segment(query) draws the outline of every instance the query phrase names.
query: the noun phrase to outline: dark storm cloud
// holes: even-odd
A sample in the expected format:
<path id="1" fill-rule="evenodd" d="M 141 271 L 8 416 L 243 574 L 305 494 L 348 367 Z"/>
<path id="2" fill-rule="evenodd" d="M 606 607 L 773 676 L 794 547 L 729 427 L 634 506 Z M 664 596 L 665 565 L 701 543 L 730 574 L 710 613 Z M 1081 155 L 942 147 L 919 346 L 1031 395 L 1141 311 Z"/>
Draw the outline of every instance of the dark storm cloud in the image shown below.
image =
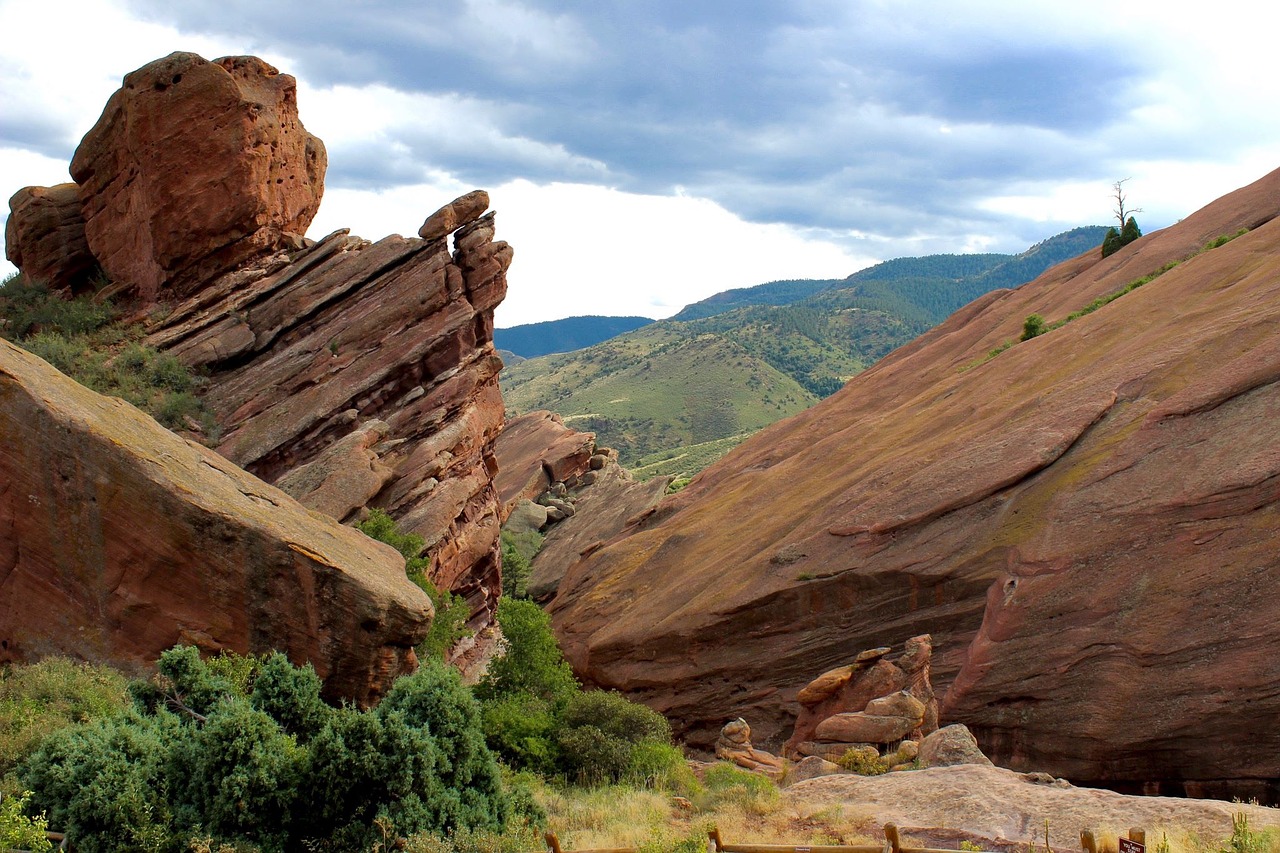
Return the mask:
<path id="1" fill-rule="evenodd" d="M 567 181 L 598 180 L 630 191 L 668 193 L 677 185 L 718 201 L 744 218 L 902 237 L 923 231 L 963 233 L 994 217 L 974 210 L 973 202 L 1014 181 L 1095 179 L 1106 154 L 1087 141 L 1124 117 L 1137 70 L 1114 45 L 1029 45 L 1010 33 L 999 37 L 932 11 L 905 10 L 900 4 L 812 2 L 626 3 L 515 2 L 281 3 L 136 0 L 133 9 L 183 30 L 244 38 L 243 21 L 255 22 L 246 48 L 281 53 L 299 64 L 292 71 L 317 86 L 380 84 L 405 92 L 461 96 L 491 105 L 494 125 L 509 141 L 500 145 L 484 135 L 433 135 L 412 124 L 389 131 L 396 155 L 330 157 L 333 184 L 373 188 L 409 181 L 431 168 L 473 183 L 488 186 L 513 177 Z"/>

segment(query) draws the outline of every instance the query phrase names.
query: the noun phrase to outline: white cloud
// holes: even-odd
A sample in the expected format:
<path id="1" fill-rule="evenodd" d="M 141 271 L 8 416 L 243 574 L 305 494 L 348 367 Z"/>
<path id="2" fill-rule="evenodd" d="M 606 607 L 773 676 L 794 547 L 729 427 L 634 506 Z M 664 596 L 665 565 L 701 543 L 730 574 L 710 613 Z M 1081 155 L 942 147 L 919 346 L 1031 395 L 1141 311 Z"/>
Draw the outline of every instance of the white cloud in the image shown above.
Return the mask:
<path id="1" fill-rule="evenodd" d="M 747 223 L 709 200 L 684 195 L 662 196 L 633 194 L 594 185 L 557 183 L 541 185 L 519 180 L 488 189 L 497 217 L 497 236 L 511 243 L 515 251 L 507 299 L 498 310 L 498 325 L 509 326 L 584 314 L 670 316 L 685 305 L 723 290 L 787 278 L 840 278 L 872 263 L 873 259 L 853 256 L 833 242 L 808 235 L 788 225 Z M 443 176 L 435 182 L 385 191 L 328 190 L 321 211 L 309 233 L 317 238 L 339 227 L 350 227 L 358 235 L 374 240 L 388 233 L 413 234 L 429 213 L 471 188 Z"/>

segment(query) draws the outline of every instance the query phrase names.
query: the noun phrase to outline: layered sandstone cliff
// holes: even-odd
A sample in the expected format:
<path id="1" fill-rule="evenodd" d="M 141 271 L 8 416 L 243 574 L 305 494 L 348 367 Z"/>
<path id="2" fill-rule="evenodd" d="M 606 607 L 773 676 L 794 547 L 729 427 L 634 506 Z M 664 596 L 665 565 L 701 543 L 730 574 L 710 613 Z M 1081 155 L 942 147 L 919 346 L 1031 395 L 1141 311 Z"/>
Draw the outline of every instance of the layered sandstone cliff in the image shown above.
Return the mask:
<path id="1" fill-rule="evenodd" d="M 386 509 L 406 531 L 423 536 L 431 581 L 466 598 L 475 628 L 490 623 L 500 588 L 499 515 L 493 446 L 504 416 L 496 375 L 502 365 L 492 346 L 493 310 L 504 296 L 512 249 L 494 238 L 494 218 L 484 191 L 470 192 L 428 217 L 416 237 L 390 236 L 374 243 L 339 231 L 317 242 L 301 237 L 320 202 L 325 166 L 324 146 L 299 121 L 294 80 L 252 56 L 208 60 L 178 52 L 128 75 L 74 155 L 71 172 L 79 184 L 21 190 L 13 198 L 8 251 L 24 272 L 67 294 L 86 290 L 85 267 L 101 267 L 111 284 L 97 292 L 146 325 L 146 343 L 172 353 L 207 377 L 203 397 L 219 423 L 219 435 L 205 437 L 223 457 L 337 521 L 354 521 L 371 507 Z M 136 538 L 154 527 L 160 540 L 168 535 L 165 514 L 148 514 Z M 218 599 L 206 601 L 210 625 L 231 618 Z M 182 571 L 196 571 L 204 555 L 200 547 L 178 561 Z M 275 629 L 263 624 L 253 648 L 276 644 Z M 346 631 L 341 619 L 323 630 Z"/>
<path id="2" fill-rule="evenodd" d="M 943 721 L 969 724 L 996 763 L 1111 784 L 1148 783 L 1201 793 L 1229 783 L 1240 793 L 1277 793 L 1280 762 L 1280 624 L 1280 419 L 1280 175 L 1279 171 L 1108 257 L 1092 253 L 1056 267 L 1018 290 L 989 293 L 861 375 L 833 398 L 749 440 L 628 531 L 569 570 L 552 605 L 554 624 L 578 673 L 598 684 L 624 690 L 679 720 L 694 739 L 709 742 L 725 719 L 743 715 L 766 745 L 786 738 L 798 709 L 796 694 L 817 673 L 847 663 L 857 651 L 931 632 Z M 1035 312 L 1053 322 L 1174 262 L 1181 263 L 1108 305 L 991 358 L 988 352 L 1019 336 L 1024 318 Z M 1250 231 L 1215 249 L 1205 245 L 1243 229 Z"/>

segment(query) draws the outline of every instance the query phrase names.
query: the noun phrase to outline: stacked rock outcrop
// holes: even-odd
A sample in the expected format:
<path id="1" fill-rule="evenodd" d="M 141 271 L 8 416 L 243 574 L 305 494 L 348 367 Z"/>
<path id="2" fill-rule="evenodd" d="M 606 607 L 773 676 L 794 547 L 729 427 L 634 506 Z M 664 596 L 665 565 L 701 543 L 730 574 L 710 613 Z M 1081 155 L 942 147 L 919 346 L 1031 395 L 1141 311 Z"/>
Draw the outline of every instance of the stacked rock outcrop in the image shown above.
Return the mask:
<path id="1" fill-rule="evenodd" d="M 783 748 L 784 755 L 797 760 L 804 756 L 818 756 L 834 761 L 851 749 L 874 748 L 876 757 L 892 757 L 900 755 L 899 746 L 905 741 L 918 742 L 938 728 L 938 706 L 929 677 L 932 643 L 928 634 L 907 640 L 904 653 L 895 660 L 889 661 L 890 647 L 881 647 L 861 652 L 850 664 L 823 673 L 799 691 L 797 700 L 801 707 L 793 733 Z"/>
<path id="2" fill-rule="evenodd" d="M 111 297 L 147 327 L 146 341 L 207 375 L 204 398 L 218 420 L 221 435 L 209 439 L 223 457 L 338 521 L 355 521 L 370 507 L 385 509 L 406 531 L 423 536 L 431 581 L 467 599 L 475 628 L 490 623 L 501 583 L 494 442 L 504 420 L 497 375 L 502 365 L 492 345 L 493 311 L 505 295 L 512 248 L 494 238 L 494 215 L 483 190 L 469 193 L 427 218 L 416 238 L 394 235 L 373 243 L 339 230 L 316 243 L 302 237 L 321 200 L 325 149 L 299 122 L 294 80 L 254 57 L 230 57 L 212 62 L 179 52 L 129 74 L 75 154 L 72 167 L 88 253 L 112 281 L 97 297 Z M 10 227 L 19 234 L 8 249 L 27 272 L 66 292 L 79 290 L 44 247 L 75 242 L 68 187 L 21 190 Z M 314 589 L 277 590 L 306 602 Z M 182 566 L 205 559 L 199 552 L 183 556 Z"/>
<path id="3" fill-rule="evenodd" d="M 615 450 L 596 447 L 594 433 L 579 433 L 566 426 L 560 416 L 547 411 L 535 411 L 513 418 L 505 426 L 495 446 L 499 465 L 497 484 L 507 518 L 505 524 L 513 533 L 534 530 L 545 532 L 544 544 L 532 562 L 528 593 L 539 602 L 550 598 L 570 566 L 618 534 L 634 518 L 652 510 L 666 493 L 671 477 L 656 477 L 644 482 L 636 481 L 620 463 Z"/>

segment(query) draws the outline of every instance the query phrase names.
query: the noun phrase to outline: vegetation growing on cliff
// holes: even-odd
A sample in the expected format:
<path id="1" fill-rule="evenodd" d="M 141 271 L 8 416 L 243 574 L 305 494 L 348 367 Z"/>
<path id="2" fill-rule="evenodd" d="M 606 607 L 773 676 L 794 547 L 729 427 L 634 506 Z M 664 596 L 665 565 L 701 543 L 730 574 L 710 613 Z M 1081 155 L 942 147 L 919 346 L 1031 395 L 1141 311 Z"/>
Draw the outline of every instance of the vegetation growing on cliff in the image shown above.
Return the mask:
<path id="1" fill-rule="evenodd" d="M 426 543 L 420 535 L 403 533 L 392 518 L 383 509 L 373 508 L 365 520 L 357 523 L 356 527 L 371 538 L 389 545 L 399 551 L 406 561 L 405 569 L 408 578 L 426 592 L 435 610 L 428 637 L 414 649 L 420 658 L 443 659 L 456 643 L 471 633 L 465 626 L 470 612 L 465 600 L 447 590 L 439 590 L 426 575 L 430 560 L 421 556 Z"/>
<path id="2" fill-rule="evenodd" d="M 196 394 L 202 380 L 173 356 L 142 344 L 142 326 L 119 322 L 111 306 L 84 296 L 70 301 L 15 273 L 0 285 L 0 335 L 44 360 L 83 385 L 99 393 L 121 398 L 146 412 L 169 429 L 194 431 L 214 440 L 217 436 L 216 422 Z"/>

